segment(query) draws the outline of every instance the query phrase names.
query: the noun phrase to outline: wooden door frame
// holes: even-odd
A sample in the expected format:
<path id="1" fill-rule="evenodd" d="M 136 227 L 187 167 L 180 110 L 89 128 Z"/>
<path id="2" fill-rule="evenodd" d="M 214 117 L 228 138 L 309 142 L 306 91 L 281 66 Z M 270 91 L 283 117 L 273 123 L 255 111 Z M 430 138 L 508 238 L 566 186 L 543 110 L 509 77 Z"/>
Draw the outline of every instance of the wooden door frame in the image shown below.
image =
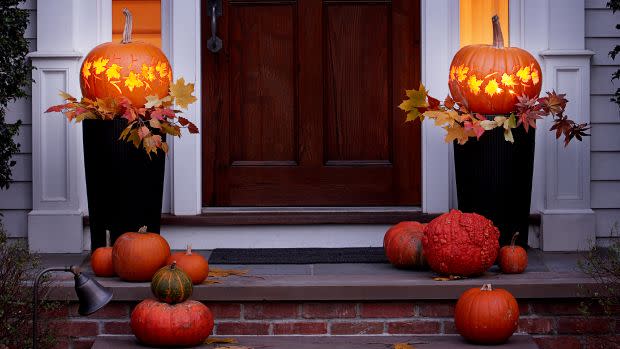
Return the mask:
<path id="1" fill-rule="evenodd" d="M 202 124 L 202 105 L 208 101 L 202 101 L 201 52 L 201 0 L 185 1 L 162 0 L 170 8 L 169 18 L 161 23 L 165 34 L 164 41 L 171 42 L 169 55 L 174 68 L 174 75 L 195 83 L 195 93 L 199 101 L 190 107 L 187 114 L 203 133 L 213 132 L 214 128 Z M 449 60 L 458 47 L 458 6 L 456 0 L 421 0 L 421 44 L 422 52 L 421 67 L 422 79 L 434 95 L 442 96 L 448 93 L 447 85 Z M 176 215 L 199 215 L 202 211 L 202 138 L 186 135 L 173 141 L 172 174 L 172 213 Z M 422 211 L 430 213 L 447 211 L 450 206 L 450 167 L 449 145 L 444 144 L 442 130 L 426 123 L 422 126 Z M 436 23 L 453 23 L 437 27 Z"/>

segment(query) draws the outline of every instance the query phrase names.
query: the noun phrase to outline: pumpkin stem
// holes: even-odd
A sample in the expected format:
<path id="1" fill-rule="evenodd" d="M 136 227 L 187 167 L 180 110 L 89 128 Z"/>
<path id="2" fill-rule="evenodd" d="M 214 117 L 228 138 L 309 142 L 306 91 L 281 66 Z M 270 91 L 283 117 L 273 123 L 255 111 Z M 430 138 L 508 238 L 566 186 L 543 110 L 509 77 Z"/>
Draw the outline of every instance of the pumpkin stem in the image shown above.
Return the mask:
<path id="1" fill-rule="evenodd" d="M 110 247 L 111 242 L 110 239 L 110 231 L 108 230 L 106 230 L 105 233 L 106 244 L 105 247 Z"/>
<path id="2" fill-rule="evenodd" d="M 496 14 L 492 17 L 493 35 L 493 47 L 498 48 L 504 48 L 504 41 L 502 32 L 501 27 L 499 22 L 499 18 Z"/>
<path id="3" fill-rule="evenodd" d="M 192 255 L 192 248 L 191 244 L 188 244 L 186 250 L 186 255 Z"/>
<path id="4" fill-rule="evenodd" d="M 492 291 L 492 287 L 491 284 L 484 284 L 481 289 L 483 291 Z"/>
<path id="5" fill-rule="evenodd" d="M 143 226 L 139 228 L 138 232 L 143 233 L 147 233 L 147 226 Z"/>
<path id="6" fill-rule="evenodd" d="M 125 17 L 125 21 L 123 33 L 123 37 L 121 43 L 126 44 L 131 42 L 132 28 L 132 15 L 130 11 L 126 8 L 123 8 L 123 13 Z"/>
<path id="7" fill-rule="evenodd" d="M 176 260 L 172 262 L 170 266 L 170 269 L 175 269 L 176 267 L 176 262 L 177 264 Z"/>
<path id="8" fill-rule="evenodd" d="M 515 247 L 515 243 L 517 238 L 519 234 L 519 232 L 515 232 L 515 233 L 512 238 L 511 243 L 511 248 L 514 249 Z"/>

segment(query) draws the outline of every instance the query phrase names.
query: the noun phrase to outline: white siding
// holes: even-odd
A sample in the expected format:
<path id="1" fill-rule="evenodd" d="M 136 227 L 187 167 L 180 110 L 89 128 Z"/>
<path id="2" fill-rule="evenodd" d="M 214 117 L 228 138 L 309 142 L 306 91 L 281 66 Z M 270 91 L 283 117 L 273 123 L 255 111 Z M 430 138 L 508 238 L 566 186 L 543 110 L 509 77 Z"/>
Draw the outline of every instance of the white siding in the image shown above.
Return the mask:
<path id="1" fill-rule="evenodd" d="M 12 170 L 13 174 L 12 178 L 13 182 L 8 190 L 0 191 L 0 214 L 3 214 L 2 220 L 5 227 L 10 236 L 23 238 L 27 237 L 27 214 L 32 208 L 32 161 L 31 157 L 32 147 L 32 116 L 31 99 L 27 98 L 15 101 L 8 106 L 7 111 L 7 121 L 11 123 L 21 119 L 23 126 L 20 130 L 20 134 L 16 137 L 16 141 L 21 144 L 20 153 L 13 158 L 17 163 Z M 25 33 L 30 45 L 30 51 L 36 51 L 36 0 L 27 0 L 21 7 L 30 10 L 30 23 Z"/>
<path id="2" fill-rule="evenodd" d="M 618 81 L 611 82 L 611 74 L 620 66 L 620 56 L 613 60 L 608 56 L 608 52 L 620 42 L 620 31 L 615 28 L 616 24 L 620 23 L 620 17 L 619 13 L 613 14 L 606 6 L 607 0 L 586 0 L 586 47 L 596 53 L 592 59 L 591 82 L 591 120 L 592 124 L 591 155 L 591 203 L 596 215 L 596 235 L 600 238 L 600 242 L 607 241 L 606 237 L 618 234 L 617 229 L 620 224 L 620 107 L 610 101 L 611 96 L 620 85 Z"/>

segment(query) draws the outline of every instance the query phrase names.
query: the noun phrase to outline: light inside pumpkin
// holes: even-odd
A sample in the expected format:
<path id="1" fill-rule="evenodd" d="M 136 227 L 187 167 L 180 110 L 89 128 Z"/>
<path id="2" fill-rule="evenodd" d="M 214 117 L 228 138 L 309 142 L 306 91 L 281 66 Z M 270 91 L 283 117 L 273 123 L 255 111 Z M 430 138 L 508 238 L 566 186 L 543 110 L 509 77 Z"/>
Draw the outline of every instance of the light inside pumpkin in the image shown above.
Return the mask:
<path id="1" fill-rule="evenodd" d="M 147 91 L 151 90 L 150 83 L 156 80 L 164 82 L 172 80 L 172 72 L 166 62 L 159 61 L 155 64 L 151 65 L 144 64 L 140 67 L 134 67 L 130 66 L 126 68 L 115 63 L 110 63 L 110 58 L 104 57 L 99 57 L 93 61 L 89 60 L 84 62 L 81 73 L 84 83 L 90 88 L 88 79 L 92 74 L 96 80 L 106 81 L 117 89 L 120 94 L 123 94 L 118 84 L 122 84 L 132 92 L 137 88 L 143 88 Z"/>
<path id="2" fill-rule="evenodd" d="M 470 91 L 478 96 L 481 90 L 489 96 L 501 95 L 506 93 L 515 94 L 514 88 L 519 86 L 526 87 L 533 85 L 538 85 L 540 82 L 540 73 L 533 64 L 523 67 L 515 67 L 512 73 L 507 73 L 493 72 L 481 78 L 478 77 L 475 70 L 463 65 L 450 67 L 450 80 L 461 83 L 465 82 Z M 501 75 L 499 82 L 496 77 Z"/>

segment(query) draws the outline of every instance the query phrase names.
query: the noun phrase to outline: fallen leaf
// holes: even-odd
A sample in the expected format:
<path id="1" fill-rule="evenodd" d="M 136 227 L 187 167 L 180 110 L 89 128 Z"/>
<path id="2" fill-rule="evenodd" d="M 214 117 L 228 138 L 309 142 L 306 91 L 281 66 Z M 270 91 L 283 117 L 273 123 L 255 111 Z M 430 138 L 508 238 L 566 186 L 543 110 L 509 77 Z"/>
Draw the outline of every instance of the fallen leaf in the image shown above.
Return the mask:
<path id="1" fill-rule="evenodd" d="M 437 276 L 433 277 L 433 280 L 436 281 L 449 281 L 456 280 L 465 279 L 465 277 L 456 275 L 451 275 L 447 276 Z"/>
<path id="2" fill-rule="evenodd" d="M 210 267 L 208 276 L 211 277 L 218 277 L 239 276 L 245 276 L 248 272 L 248 270 L 225 269 L 213 267 Z"/>
<path id="3" fill-rule="evenodd" d="M 415 349 L 415 347 L 407 343 L 397 343 L 393 345 L 393 348 L 396 349 Z"/>
<path id="4" fill-rule="evenodd" d="M 253 349 L 253 348 L 245 346 L 220 346 L 216 348 L 219 349 Z"/>
<path id="5" fill-rule="evenodd" d="M 179 78 L 175 83 L 170 85 L 170 94 L 175 100 L 176 105 L 184 109 L 188 109 L 188 105 L 196 101 L 196 97 L 191 94 L 194 92 L 194 84 L 192 83 L 185 84 L 184 78 Z"/>
<path id="6" fill-rule="evenodd" d="M 205 342 L 205 344 L 215 344 L 219 343 L 224 344 L 230 344 L 237 343 L 237 340 L 233 338 L 215 338 L 209 337 Z"/>

